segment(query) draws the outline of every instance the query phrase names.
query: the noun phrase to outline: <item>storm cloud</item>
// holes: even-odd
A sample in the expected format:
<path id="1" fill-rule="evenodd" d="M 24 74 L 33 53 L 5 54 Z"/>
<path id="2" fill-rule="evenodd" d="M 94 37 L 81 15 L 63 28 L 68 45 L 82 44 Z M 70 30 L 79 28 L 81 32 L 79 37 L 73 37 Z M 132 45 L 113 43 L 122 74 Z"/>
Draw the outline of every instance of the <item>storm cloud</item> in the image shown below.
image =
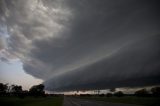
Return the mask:
<path id="1" fill-rule="evenodd" d="M 100 89 L 116 87 L 132 87 L 150 85 L 160 84 L 160 28 L 159 1 L 157 0 L 83 0 L 11 0 L 0 0 L 0 21 L 3 27 L 6 27 L 9 37 L 6 38 L 7 46 L 4 50 L 9 54 L 20 59 L 23 64 L 23 67 L 26 73 L 38 78 L 43 79 L 47 90 L 56 91 L 78 90 L 85 89 Z M 0 46 L 2 49 L 2 45 L 0 42 Z"/>

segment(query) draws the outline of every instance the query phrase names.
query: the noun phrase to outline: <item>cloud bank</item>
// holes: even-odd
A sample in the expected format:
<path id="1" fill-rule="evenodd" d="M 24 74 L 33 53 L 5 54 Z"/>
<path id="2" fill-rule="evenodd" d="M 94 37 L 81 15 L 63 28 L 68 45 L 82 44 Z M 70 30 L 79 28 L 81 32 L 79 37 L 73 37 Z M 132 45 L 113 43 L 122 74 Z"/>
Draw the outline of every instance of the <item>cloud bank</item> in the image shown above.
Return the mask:
<path id="1" fill-rule="evenodd" d="M 2 28 L 3 29 L 7 28 L 7 30 L 0 31 L 6 33 L 0 33 L 3 37 L 7 35 L 6 40 L 7 44 L 6 47 L 0 42 L 0 50 L 6 50 L 4 51 L 13 57 L 19 58 L 22 61 L 25 72 L 33 76 L 44 80 L 46 90 L 57 91 L 77 90 L 84 89 L 101 89 L 114 87 L 139 86 L 160 84 L 160 47 L 159 49 L 160 41 L 160 16 L 158 13 L 159 9 L 158 4 L 158 0 L 146 1 L 148 0 L 120 0 L 100 0 L 80 0 L 78 1 L 72 0 L 12 0 L 12 1 L 6 0 L 0 0 L 0 20 Z M 3 56 L 3 60 L 5 58 L 8 56 Z"/>

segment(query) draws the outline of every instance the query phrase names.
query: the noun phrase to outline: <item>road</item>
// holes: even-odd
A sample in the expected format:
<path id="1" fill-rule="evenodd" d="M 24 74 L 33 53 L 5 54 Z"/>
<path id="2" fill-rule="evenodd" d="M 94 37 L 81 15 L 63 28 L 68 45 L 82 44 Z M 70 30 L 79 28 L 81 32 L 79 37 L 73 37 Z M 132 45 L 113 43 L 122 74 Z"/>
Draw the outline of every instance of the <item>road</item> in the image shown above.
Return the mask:
<path id="1" fill-rule="evenodd" d="M 97 101 L 87 100 L 75 98 L 73 97 L 64 97 L 64 99 L 63 106 L 141 106 L 139 105 L 126 104 L 118 103 L 112 103 Z"/>

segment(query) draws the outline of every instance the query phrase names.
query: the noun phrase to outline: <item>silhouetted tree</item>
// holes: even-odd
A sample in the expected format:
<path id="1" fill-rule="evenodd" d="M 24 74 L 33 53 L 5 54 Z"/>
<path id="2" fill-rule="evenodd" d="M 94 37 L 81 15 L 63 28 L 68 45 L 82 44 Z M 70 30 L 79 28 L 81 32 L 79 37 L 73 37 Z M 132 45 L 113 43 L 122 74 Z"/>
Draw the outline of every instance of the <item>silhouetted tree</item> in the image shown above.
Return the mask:
<path id="1" fill-rule="evenodd" d="M 136 90 L 135 95 L 141 97 L 145 97 L 149 95 L 148 91 L 146 89 L 142 89 L 137 91 Z"/>
<path id="2" fill-rule="evenodd" d="M 44 96 L 45 94 L 44 89 L 44 85 L 42 84 L 38 84 L 40 85 L 35 85 L 30 88 L 29 91 L 30 95 L 35 96 Z"/>
<path id="3" fill-rule="evenodd" d="M 151 91 L 153 95 L 153 96 L 160 97 L 160 87 L 153 87 L 151 90 Z"/>
<path id="4" fill-rule="evenodd" d="M 114 95 L 118 97 L 120 97 L 124 96 L 124 93 L 121 91 L 117 91 L 119 92 L 115 92 Z"/>
<path id="5" fill-rule="evenodd" d="M 11 89 L 10 87 L 11 91 L 11 93 L 15 96 L 17 96 L 21 98 L 25 97 L 24 96 L 23 93 L 22 86 L 16 85 L 11 85 Z"/>
<path id="6" fill-rule="evenodd" d="M 6 95 L 7 89 L 8 89 L 8 85 L 6 84 L 0 83 L 0 96 L 2 96 Z"/>
<path id="7" fill-rule="evenodd" d="M 21 93 L 22 91 L 22 86 L 15 85 L 11 85 L 11 92 L 16 93 Z"/>

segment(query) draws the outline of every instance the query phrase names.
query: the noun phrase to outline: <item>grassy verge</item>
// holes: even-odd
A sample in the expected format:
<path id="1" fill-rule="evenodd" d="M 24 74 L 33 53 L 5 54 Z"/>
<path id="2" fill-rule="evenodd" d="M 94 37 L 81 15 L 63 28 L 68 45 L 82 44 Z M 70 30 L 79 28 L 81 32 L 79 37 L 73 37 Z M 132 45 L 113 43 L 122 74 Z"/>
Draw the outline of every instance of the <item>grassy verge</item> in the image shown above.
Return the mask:
<path id="1" fill-rule="evenodd" d="M 99 101 L 102 101 L 115 103 L 119 103 L 134 104 L 148 106 L 160 106 L 160 98 L 146 97 L 138 97 L 126 96 L 124 97 L 79 97 L 82 99 L 87 99 Z"/>
<path id="2" fill-rule="evenodd" d="M 33 97 L 27 97 L 23 99 L 22 99 L 15 97 L 0 97 L 0 105 L 3 106 L 62 106 L 63 101 L 63 97 L 44 97 L 46 98 L 42 97 L 35 98 Z"/>

